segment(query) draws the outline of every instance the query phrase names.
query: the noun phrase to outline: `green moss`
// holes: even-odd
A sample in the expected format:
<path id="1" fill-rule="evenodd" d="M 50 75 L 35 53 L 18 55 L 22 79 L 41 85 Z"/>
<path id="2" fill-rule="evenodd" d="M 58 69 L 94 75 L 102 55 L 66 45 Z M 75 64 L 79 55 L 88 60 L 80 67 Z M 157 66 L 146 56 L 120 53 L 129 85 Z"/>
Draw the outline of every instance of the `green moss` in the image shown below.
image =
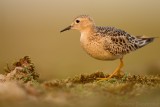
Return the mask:
<path id="1" fill-rule="evenodd" d="M 7 65 L 6 69 L 5 69 L 7 77 L 11 80 L 16 80 L 26 83 L 30 81 L 38 81 L 39 78 L 39 74 L 35 72 L 34 65 L 31 61 L 29 57 L 28 56 L 24 56 L 26 57 L 22 58 L 18 61 L 12 64 L 10 67 Z"/>

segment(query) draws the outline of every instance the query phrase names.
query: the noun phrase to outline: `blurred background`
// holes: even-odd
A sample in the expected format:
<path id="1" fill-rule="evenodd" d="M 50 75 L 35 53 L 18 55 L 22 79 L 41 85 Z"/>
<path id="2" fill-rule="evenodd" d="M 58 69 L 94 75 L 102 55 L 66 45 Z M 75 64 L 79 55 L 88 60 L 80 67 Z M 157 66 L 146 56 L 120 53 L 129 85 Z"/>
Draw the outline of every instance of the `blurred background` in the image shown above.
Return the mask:
<path id="1" fill-rule="evenodd" d="M 119 63 L 119 60 L 111 61 L 102 61 L 96 60 L 87 55 L 80 46 L 79 40 L 80 38 L 80 33 L 77 31 L 71 31 L 60 33 L 59 31 L 68 26 L 73 20 L 77 16 L 83 14 L 87 14 L 93 17 L 97 25 L 102 26 L 113 26 L 124 30 L 131 34 L 136 35 L 142 35 L 160 37 L 160 0 L 117 0 L 105 0 L 101 1 L 93 0 L 82 0 L 78 1 L 72 0 L 0 0 L 0 73 L 4 72 L 3 69 L 6 65 L 6 64 L 10 64 L 22 57 L 26 56 L 26 55 L 30 56 L 32 60 L 36 67 L 36 70 L 40 75 L 42 79 L 46 79 L 65 78 L 80 74 L 81 73 L 92 73 L 98 71 L 102 71 L 106 73 L 111 73 Z M 160 39 L 156 39 L 155 41 L 147 46 L 129 54 L 124 57 L 125 64 L 124 71 L 128 73 L 135 74 L 145 74 L 149 70 L 153 72 L 152 68 L 160 69 Z"/>

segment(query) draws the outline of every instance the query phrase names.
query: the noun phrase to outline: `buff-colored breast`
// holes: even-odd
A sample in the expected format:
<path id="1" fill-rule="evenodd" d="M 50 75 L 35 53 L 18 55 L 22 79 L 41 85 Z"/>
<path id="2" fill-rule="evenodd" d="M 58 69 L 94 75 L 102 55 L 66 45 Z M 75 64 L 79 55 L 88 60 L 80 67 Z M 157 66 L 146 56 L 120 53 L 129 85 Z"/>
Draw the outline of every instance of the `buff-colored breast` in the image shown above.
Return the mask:
<path id="1" fill-rule="evenodd" d="M 80 42 L 82 47 L 88 54 L 94 58 L 101 60 L 114 60 L 120 58 L 120 56 L 116 56 L 112 55 L 109 51 L 105 50 L 104 47 L 105 38 L 100 37 L 96 36 L 93 36 L 87 33 L 83 32 L 81 33 Z"/>

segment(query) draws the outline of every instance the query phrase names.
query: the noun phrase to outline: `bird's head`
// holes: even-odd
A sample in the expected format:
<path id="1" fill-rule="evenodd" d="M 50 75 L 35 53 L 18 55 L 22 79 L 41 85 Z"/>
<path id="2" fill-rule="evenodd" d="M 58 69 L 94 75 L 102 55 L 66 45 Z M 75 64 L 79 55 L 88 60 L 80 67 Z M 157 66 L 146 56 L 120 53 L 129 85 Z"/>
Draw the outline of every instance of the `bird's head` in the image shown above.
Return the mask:
<path id="1" fill-rule="evenodd" d="M 65 30 L 75 29 L 81 32 L 85 30 L 89 29 L 95 26 L 93 19 L 87 15 L 81 15 L 77 17 L 76 17 L 71 24 L 71 25 L 60 31 L 61 32 L 67 31 Z"/>

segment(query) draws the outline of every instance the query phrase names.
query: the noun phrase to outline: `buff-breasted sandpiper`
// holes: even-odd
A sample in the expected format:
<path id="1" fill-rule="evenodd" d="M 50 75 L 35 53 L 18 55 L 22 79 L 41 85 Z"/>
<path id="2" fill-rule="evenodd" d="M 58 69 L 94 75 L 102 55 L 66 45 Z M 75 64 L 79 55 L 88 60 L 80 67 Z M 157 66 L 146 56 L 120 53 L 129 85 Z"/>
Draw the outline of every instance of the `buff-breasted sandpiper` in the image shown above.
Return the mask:
<path id="1" fill-rule="evenodd" d="M 116 75 L 117 76 L 119 76 L 121 72 L 121 68 L 123 67 L 123 56 L 142 47 L 146 45 L 154 40 L 154 37 L 148 37 L 138 36 L 134 36 L 124 31 L 125 30 L 118 29 L 114 27 L 106 27 L 96 26 L 93 20 L 90 16 L 86 15 L 80 15 L 74 19 L 71 25 L 64 29 L 59 32 L 61 32 L 72 29 L 76 29 L 76 30 L 80 31 L 81 35 L 80 40 L 81 45 L 86 52 L 91 56 L 94 58 L 101 60 L 111 60 L 120 59 L 120 63 L 113 73 L 106 78 L 102 78 L 102 80 L 107 80 Z"/>

